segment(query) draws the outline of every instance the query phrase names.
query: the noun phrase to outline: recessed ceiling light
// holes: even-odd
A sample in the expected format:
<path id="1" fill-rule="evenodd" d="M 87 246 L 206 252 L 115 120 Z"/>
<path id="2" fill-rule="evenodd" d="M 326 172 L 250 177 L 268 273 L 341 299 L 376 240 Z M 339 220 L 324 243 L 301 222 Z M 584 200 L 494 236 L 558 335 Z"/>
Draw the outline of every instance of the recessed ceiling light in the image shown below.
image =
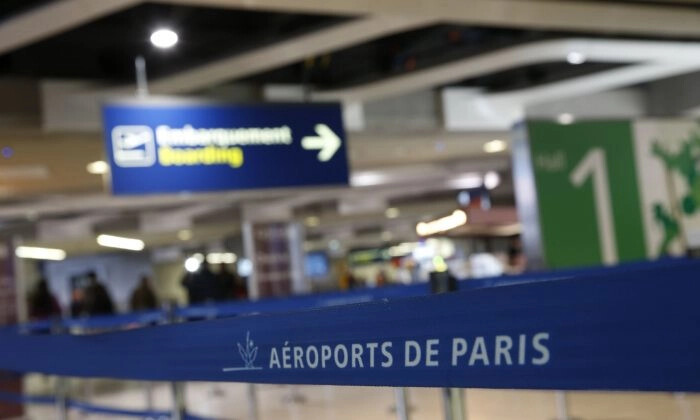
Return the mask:
<path id="1" fill-rule="evenodd" d="M 88 173 L 97 175 L 101 175 L 105 174 L 109 172 L 109 165 L 104 161 L 95 161 L 88 164 L 87 163 L 86 169 Z"/>
<path id="2" fill-rule="evenodd" d="M 97 237 L 97 243 L 104 247 L 108 247 L 128 250 L 135 251 L 140 251 L 144 249 L 145 245 L 143 241 L 139 239 L 130 238 L 122 237 L 111 235 L 102 234 Z"/>
<path id="3" fill-rule="evenodd" d="M 451 179 L 447 180 L 446 184 L 449 188 L 458 189 L 474 189 L 482 187 L 483 183 L 483 178 L 481 174 L 477 173 L 466 173 Z"/>
<path id="4" fill-rule="evenodd" d="M 570 64 L 574 65 L 578 65 L 582 64 L 586 62 L 586 57 L 583 53 L 576 51 L 572 51 L 567 54 L 567 62 Z"/>
<path id="5" fill-rule="evenodd" d="M 507 146 L 505 141 L 499 139 L 495 139 L 488 142 L 483 145 L 483 150 L 487 153 L 497 153 L 505 150 Z"/>
<path id="6" fill-rule="evenodd" d="M 198 271 L 201 265 L 201 263 L 197 258 L 193 257 L 190 257 L 185 260 L 184 266 L 187 272 L 192 273 Z"/>
<path id="7" fill-rule="evenodd" d="M 573 114 L 569 113 L 562 113 L 557 117 L 557 121 L 559 124 L 566 125 L 572 124 L 575 120 L 575 118 Z"/>
<path id="8" fill-rule="evenodd" d="M 320 224 L 320 220 L 318 217 L 314 216 L 308 216 L 310 217 L 306 217 L 304 221 L 305 225 L 309 227 L 315 227 L 319 225 Z"/>
<path id="9" fill-rule="evenodd" d="M 60 261 L 66 259 L 66 252 L 61 249 L 48 248 L 40 247 L 20 246 L 15 249 L 15 255 L 19 258 L 32 259 L 47 260 Z"/>
<path id="10" fill-rule="evenodd" d="M 161 28 L 153 32 L 150 37 L 150 40 L 153 45 L 158 48 L 165 49 L 173 47 L 177 43 L 179 38 L 176 32 L 170 29 L 165 28 Z"/>
<path id="11" fill-rule="evenodd" d="M 500 183 L 500 177 L 498 173 L 494 171 L 488 171 L 484 176 L 484 180 L 483 182 L 485 187 L 490 190 L 496 188 Z"/>
<path id="12" fill-rule="evenodd" d="M 193 235 L 192 236 L 192 231 L 188 229 L 183 229 L 179 231 L 178 231 L 177 235 L 178 239 L 182 240 L 183 241 L 187 241 L 191 239 Z"/>
<path id="13" fill-rule="evenodd" d="M 393 219 L 399 217 L 400 213 L 400 211 L 398 208 L 394 207 L 390 207 L 385 210 L 385 216 L 390 219 Z"/>

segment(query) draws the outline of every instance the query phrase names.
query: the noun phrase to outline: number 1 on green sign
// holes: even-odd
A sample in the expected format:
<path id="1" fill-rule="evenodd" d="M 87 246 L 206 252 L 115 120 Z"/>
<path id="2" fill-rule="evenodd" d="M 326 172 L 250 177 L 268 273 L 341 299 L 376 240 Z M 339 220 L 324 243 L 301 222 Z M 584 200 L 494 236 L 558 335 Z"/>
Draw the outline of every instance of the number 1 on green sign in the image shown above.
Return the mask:
<path id="1" fill-rule="evenodd" d="M 570 175 L 570 180 L 573 185 L 580 188 L 588 178 L 592 175 L 593 183 L 593 192 L 595 201 L 598 232 L 602 254 L 602 259 L 605 264 L 613 264 L 618 261 L 618 257 L 614 223 L 612 213 L 612 209 L 611 198 L 605 152 L 602 148 L 593 148 L 583 157 L 579 163 L 573 170 Z"/>

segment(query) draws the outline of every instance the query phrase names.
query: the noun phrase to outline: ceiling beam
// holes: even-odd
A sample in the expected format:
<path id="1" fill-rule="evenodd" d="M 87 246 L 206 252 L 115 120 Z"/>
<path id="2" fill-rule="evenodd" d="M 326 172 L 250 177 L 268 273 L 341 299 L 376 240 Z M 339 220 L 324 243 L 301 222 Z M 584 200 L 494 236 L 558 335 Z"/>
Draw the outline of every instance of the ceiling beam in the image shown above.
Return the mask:
<path id="1" fill-rule="evenodd" d="M 91 21 L 99 18 L 133 6 L 141 2 L 141 0 L 61 0 L 32 10 L 10 19 L 0 25 L 0 54 L 14 50 L 42 40 L 74 28 Z"/>
<path id="2" fill-rule="evenodd" d="M 315 92 L 312 96 L 314 100 L 328 101 L 335 100 L 350 102 L 360 102 L 384 98 L 458 82 L 479 76 L 528 65 L 547 62 L 565 61 L 567 54 L 573 50 L 585 55 L 589 61 L 612 63 L 646 63 L 661 64 L 657 78 L 669 77 L 671 68 L 678 68 L 677 74 L 690 71 L 700 64 L 700 43 L 694 43 L 659 41 L 633 41 L 609 39 L 574 39 L 543 41 L 511 47 L 493 52 L 455 61 L 349 88 Z M 654 71 L 645 71 L 645 81 L 654 80 Z M 614 74 L 607 71 L 599 74 Z M 596 78 L 598 82 L 604 79 Z"/>
<path id="3" fill-rule="evenodd" d="M 575 31 L 586 31 L 627 34 L 666 36 L 687 36 L 700 37 L 700 11 L 696 9 L 650 4 L 632 4 L 610 1 L 597 2 L 585 1 L 517 0 L 438 0 L 434 1 L 416 0 L 268 0 L 156 0 L 162 3 L 182 4 L 186 5 L 306 13 L 356 15 L 369 14 L 422 17 L 469 24 Z"/>

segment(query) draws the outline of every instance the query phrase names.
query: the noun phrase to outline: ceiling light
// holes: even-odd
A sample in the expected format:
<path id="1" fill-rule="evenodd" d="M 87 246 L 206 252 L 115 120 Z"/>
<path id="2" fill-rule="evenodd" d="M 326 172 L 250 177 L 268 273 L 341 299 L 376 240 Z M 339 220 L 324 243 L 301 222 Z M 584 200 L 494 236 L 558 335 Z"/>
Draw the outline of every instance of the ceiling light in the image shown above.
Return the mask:
<path id="1" fill-rule="evenodd" d="M 237 258 L 236 254 L 228 252 L 213 252 L 206 255 L 206 261 L 210 264 L 232 264 L 236 262 Z"/>
<path id="2" fill-rule="evenodd" d="M 109 165 L 104 161 L 95 161 L 88 164 L 87 163 L 86 169 L 88 173 L 97 175 L 101 175 L 105 174 L 109 172 Z"/>
<path id="3" fill-rule="evenodd" d="M 586 57 L 583 53 L 576 51 L 572 51 L 567 54 L 567 62 L 572 65 L 578 65 L 582 64 L 586 62 Z"/>
<path id="4" fill-rule="evenodd" d="M 308 216 L 310 217 L 306 217 L 304 222 L 307 227 L 315 227 L 319 225 L 320 224 L 320 220 L 318 217 L 314 216 Z"/>
<path id="5" fill-rule="evenodd" d="M 477 173 L 467 173 L 460 176 L 447 181 L 447 186 L 454 189 L 470 189 L 481 188 L 483 180 L 481 175 Z"/>
<path id="6" fill-rule="evenodd" d="M 15 249 L 15 255 L 19 258 L 46 260 L 60 261 L 66 259 L 66 253 L 64 250 L 60 249 L 37 247 L 24 246 L 20 246 Z"/>
<path id="7" fill-rule="evenodd" d="M 557 118 L 557 122 L 562 125 L 567 125 L 572 124 L 575 120 L 575 118 L 573 114 L 569 113 L 561 113 Z"/>
<path id="8" fill-rule="evenodd" d="M 400 213 L 400 211 L 398 208 L 394 207 L 390 207 L 385 210 L 385 216 L 390 219 L 393 219 L 399 217 Z"/>
<path id="9" fill-rule="evenodd" d="M 381 236 L 382 241 L 387 242 L 391 241 L 393 238 L 393 234 L 389 231 L 383 231 L 380 236 Z"/>
<path id="10" fill-rule="evenodd" d="M 457 209 L 450 215 L 428 222 L 422 222 L 417 224 L 416 231 L 419 236 L 428 236 L 447 231 L 463 225 L 467 222 L 467 214 L 462 210 Z"/>
<path id="11" fill-rule="evenodd" d="M 187 272 L 192 273 L 193 273 L 200 269 L 201 263 L 197 258 L 193 257 L 190 257 L 185 260 L 184 266 Z"/>
<path id="12" fill-rule="evenodd" d="M 351 174 L 350 181 L 351 186 L 356 187 L 361 187 L 378 185 L 386 183 L 389 181 L 389 177 L 385 174 L 379 171 L 363 171 L 361 172 L 355 172 Z"/>
<path id="13" fill-rule="evenodd" d="M 187 241 L 191 239 L 193 235 L 192 234 L 191 230 L 187 229 L 183 229 L 183 230 L 178 231 L 177 236 L 181 241 Z"/>
<path id="14" fill-rule="evenodd" d="M 488 171 L 484 176 L 483 185 L 484 183 L 485 188 L 489 189 L 490 190 L 496 188 L 500 183 L 500 177 L 498 173 L 494 171 Z"/>
<path id="15" fill-rule="evenodd" d="M 223 253 L 221 256 L 221 262 L 225 264 L 232 264 L 236 262 L 237 260 L 237 256 L 235 253 L 227 252 L 228 253 Z"/>
<path id="16" fill-rule="evenodd" d="M 150 41 L 155 47 L 165 49 L 173 47 L 178 41 L 178 37 L 177 33 L 169 29 L 165 28 L 161 28 L 153 32 L 150 37 Z"/>
<path id="17" fill-rule="evenodd" d="M 483 145 L 483 150 L 487 153 L 496 153 L 504 151 L 506 149 L 507 145 L 505 141 L 499 139 L 495 139 L 488 142 Z"/>
<path id="18" fill-rule="evenodd" d="M 143 241 L 138 239 L 129 238 L 102 234 L 97 237 L 97 242 L 100 246 L 106 247 L 122 249 L 134 251 L 139 251 L 143 250 L 145 245 Z"/>

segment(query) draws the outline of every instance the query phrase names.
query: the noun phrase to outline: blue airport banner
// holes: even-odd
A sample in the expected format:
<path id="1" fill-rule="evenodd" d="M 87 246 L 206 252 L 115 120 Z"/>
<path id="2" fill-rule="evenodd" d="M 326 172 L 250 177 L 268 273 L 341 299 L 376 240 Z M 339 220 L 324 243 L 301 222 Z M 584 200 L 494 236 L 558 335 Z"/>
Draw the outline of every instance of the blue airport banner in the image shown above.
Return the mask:
<path id="1" fill-rule="evenodd" d="M 193 192 L 348 184 L 348 167 L 340 104 L 289 104 L 231 105 L 209 104 L 164 104 L 156 102 L 126 102 L 103 107 L 103 121 L 107 155 L 111 169 L 112 192 L 117 195 Z"/>
<path id="2" fill-rule="evenodd" d="M 698 263 L 637 270 L 615 270 L 606 275 L 590 275 L 436 295 L 266 315 L 253 315 L 82 336 L 22 335 L 7 329 L 0 331 L 0 369 L 63 375 L 175 381 L 196 380 L 292 384 L 313 384 L 595 390 L 700 391 L 700 330 Z"/>

